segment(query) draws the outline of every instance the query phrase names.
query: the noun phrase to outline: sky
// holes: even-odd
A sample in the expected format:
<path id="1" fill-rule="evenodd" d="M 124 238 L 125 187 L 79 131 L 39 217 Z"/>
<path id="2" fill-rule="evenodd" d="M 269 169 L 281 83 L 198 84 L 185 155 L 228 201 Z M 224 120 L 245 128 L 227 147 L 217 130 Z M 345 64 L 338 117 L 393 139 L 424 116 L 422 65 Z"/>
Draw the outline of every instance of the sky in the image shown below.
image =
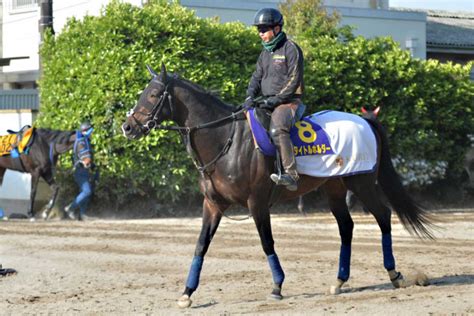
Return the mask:
<path id="1" fill-rule="evenodd" d="M 399 7 L 415 9 L 443 10 L 446 11 L 460 11 L 474 14 L 474 0 L 389 0 L 389 5 L 391 8 L 395 7 Z"/>

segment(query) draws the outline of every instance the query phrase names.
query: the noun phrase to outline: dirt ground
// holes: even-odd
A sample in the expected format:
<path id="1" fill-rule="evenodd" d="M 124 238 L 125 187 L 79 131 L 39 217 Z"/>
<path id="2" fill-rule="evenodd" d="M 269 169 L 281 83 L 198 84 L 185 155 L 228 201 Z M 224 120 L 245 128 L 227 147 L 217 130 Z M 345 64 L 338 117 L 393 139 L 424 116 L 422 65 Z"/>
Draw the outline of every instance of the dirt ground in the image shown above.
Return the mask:
<path id="1" fill-rule="evenodd" d="M 330 214 L 292 215 L 272 215 L 272 222 L 276 248 L 286 275 L 283 292 L 285 297 L 281 302 L 268 299 L 272 283 L 271 274 L 252 220 L 234 221 L 224 218 L 206 256 L 200 286 L 194 295 L 192 308 L 184 310 L 178 308 L 176 302 L 182 292 L 192 258 L 201 222 L 200 218 L 184 218 L 141 220 L 99 220 L 83 222 L 59 221 L 42 222 L 12 221 L 0 222 L 0 262 L 4 267 L 18 269 L 17 275 L 0 278 L 0 314 L 122 314 L 271 314 L 430 315 L 434 314 L 465 315 L 474 313 L 474 210 L 464 211 L 449 210 L 436 214 L 440 230 L 435 241 L 422 241 L 408 235 L 394 216 L 393 234 L 394 250 L 398 269 L 407 276 L 419 271 L 426 273 L 432 284 L 428 286 L 393 289 L 382 263 L 380 233 L 373 217 L 359 213 L 353 215 L 355 225 L 351 272 L 351 278 L 341 294 L 336 296 L 327 294 L 336 277 L 338 260 L 339 238 L 336 222 Z"/>

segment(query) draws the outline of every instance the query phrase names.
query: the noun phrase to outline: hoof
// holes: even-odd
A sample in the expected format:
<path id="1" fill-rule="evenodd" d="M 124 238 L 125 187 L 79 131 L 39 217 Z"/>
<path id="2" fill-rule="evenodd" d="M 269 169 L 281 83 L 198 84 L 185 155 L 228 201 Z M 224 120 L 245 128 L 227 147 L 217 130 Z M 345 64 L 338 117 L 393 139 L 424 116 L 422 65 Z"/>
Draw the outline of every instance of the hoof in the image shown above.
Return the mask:
<path id="1" fill-rule="evenodd" d="M 47 220 L 48 219 L 48 215 L 49 215 L 47 211 L 45 211 L 41 214 L 43 215 L 41 216 L 43 220 Z"/>
<path id="2" fill-rule="evenodd" d="M 279 293 L 273 293 L 273 292 L 269 295 L 269 299 L 276 300 L 282 300 L 283 298 L 283 296 Z"/>
<path id="3" fill-rule="evenodd" d="M 337 295 L 341 293 L 341 287 L 337 286 L 334 286 L 334 285 L 330 287 L 329 292 L 332 295 Z"/>
<path id="4" fill-rule="evenodd" d="M 270 299 L 275 300 L 282 300 L 283 298 L 282 294 L 281 293 L 282 284 L 274 284 L 273 289 L 269 297 Z"/>
<path id="5" fill-rule="evenodd" d="M 389 274 L 391 281 L 395 288 L 404 288 L 416 285 L 422 286 L 426 286 L 429 285 L 429 279 L 424 273 L 418 272 L 405 278 L 401 273 L 394 270 L 391 271 L 389 271 Z"/>
<path id="6" fill-rule="evenodd" d="M 192 301 L 188 295 L 183 295 L 178 299 L 177 303 L 180 308 L 187 308 L 191 306 L 192 302 Z"/>
<path id="7" fill-rule="evenodd" d="M 329 290 L 329 293 L 332 295 L 337 295 L 341 293 L 341 289 L 342 285 L 346 282 L 339 279 L 337 279 L 337 281 L 336 285 L 332 285 Z"/>
<path id="8" fill-rule="evenodd" d="M 396 271 L 397 270 L 392 270 L 390 271 L 389 272 L 389 276 L 392 283 L 395 288 L 404 288 L 408 286 L 406 281 L 401 273 Z"/>

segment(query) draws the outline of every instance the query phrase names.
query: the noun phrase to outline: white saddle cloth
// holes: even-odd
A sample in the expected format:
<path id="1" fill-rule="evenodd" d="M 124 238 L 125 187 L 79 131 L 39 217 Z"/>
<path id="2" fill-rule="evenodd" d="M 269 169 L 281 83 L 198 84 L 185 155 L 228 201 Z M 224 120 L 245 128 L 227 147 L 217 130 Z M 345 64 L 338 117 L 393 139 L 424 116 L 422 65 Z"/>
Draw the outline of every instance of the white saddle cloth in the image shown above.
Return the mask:
<path id="1" fill-rule="evenodd" d="M 356 115 L 337 111 L 322 111 L 306 117 L 305 120 L 310 120 L 313 128 L 320 138 L 327 136 L 326 143 L 328 142 L 323 151 L 319 150 L 309 150 L 316 153 L 311 155 L 305 150 L 305 155 L 300 155 L 302 151 L 297 145 L 306 145 L 301 140 L 294 142 L 295 133 L 292 129 L 292 138 L 296 155 L 297 170 L 299 174 L 303 174 L 318 177 L 324 177 L 345 176 L 360 173 L 367 173 L 372 172 L 376 169 L 377 155 L 377 144 L 375 135 L 367 121 Z M 306 129 L 310 126 L 306 124 Z M 322 130 L 318 130 L 319 126 Z"/>

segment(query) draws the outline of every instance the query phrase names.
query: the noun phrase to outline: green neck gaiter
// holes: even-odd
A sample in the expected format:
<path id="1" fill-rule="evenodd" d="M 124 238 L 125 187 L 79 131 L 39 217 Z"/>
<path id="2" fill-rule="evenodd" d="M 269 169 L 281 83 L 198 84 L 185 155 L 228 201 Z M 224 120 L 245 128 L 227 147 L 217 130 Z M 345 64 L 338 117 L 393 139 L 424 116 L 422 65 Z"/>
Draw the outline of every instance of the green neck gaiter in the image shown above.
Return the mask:
<path id="1" fill-rule="evenodd" d="M 273 38 L 270 42 L 266 42 L 262 41 L 262 46 L 263 44 L 264 49 L 270 52 L 273 52 L 276 47 L 280 42 L 286 38 L 286 37 L 285 33 L 281 31 L 278 35 Z"/>

